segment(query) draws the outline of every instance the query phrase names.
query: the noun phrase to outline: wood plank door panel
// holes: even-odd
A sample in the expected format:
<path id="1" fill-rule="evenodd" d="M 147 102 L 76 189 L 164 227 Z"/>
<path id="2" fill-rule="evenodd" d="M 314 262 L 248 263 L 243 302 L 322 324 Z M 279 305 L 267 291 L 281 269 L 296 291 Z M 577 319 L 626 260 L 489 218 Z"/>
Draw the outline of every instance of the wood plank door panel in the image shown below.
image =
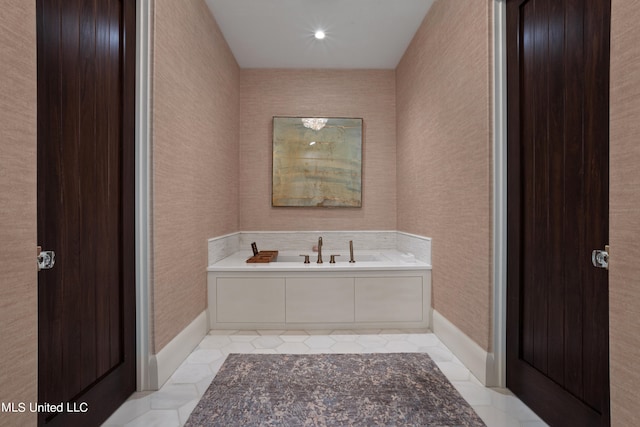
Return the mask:
<path id="1" fill-rule="evenodd" d="M 592 249 L 603 249 L 608 242 L 608 100 L 610 0 L 508 0 L 507 5 L 508 128 L 508 235 L 507 385 L 551 425 L 609 425 L 608 326 L 608 271 L 592 267 L 590 256 Z"/>
<path id="2" fill-rule="evenodd" d="M 39 423 L 49 425 L 99 425 L 135 390 L 135 264 L 134 241 L 134 158 L 135 2 L 126 0 L 37 0 L 38 75 L 38 240 L 43 249 L 56 251 L 56 263 L 53 269 L 41 271 L 38 276 L 39 320 L 39 402 L 53 404 L 71 402 L 71 409 L 85 403 L 87 412 L 39 413 Z"/>

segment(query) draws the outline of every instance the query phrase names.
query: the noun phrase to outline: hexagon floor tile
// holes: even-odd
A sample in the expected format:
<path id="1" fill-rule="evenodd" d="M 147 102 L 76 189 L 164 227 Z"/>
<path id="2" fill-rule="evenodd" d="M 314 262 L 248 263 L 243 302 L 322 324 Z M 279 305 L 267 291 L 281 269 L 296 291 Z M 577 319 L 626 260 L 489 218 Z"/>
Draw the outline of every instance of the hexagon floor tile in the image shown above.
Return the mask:
<path id="1" fill-rule="evenodd" d="M 483 386 L 434 334 L 422 331 L 385 329 L 365 331 L 342 330 L 302 331 L 269 331 L 265 330 L 229 331 L 212 330 L 190 354 L 162 388 L 155 392 L 136 392 L 105 422 L 104 427 L 143 426 L 183 426 L 200 398 L 211 382 L 229 353 L 345 353 L 420 352 L 428 353 L 444 373 L 489 427 L 511 426 L 516 427 L 532 426 L 541 427 L 547 425 L 516 397 L 506 391 L 499 392 Z"/>

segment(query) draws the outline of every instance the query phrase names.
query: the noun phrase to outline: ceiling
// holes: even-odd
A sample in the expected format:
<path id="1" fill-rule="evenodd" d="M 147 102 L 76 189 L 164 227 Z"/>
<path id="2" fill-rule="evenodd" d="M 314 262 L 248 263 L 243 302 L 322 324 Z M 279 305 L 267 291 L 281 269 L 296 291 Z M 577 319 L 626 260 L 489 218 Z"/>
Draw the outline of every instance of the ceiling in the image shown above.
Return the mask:
<path id="1" fill-rule="evenodd" d="M 434 0 L 205 0 L 241 68 L 315 68 L 394 69 L 398 63 Z M 316 40 L 314 34 L 319 28 L 326 32 L 325 40 Z"/>

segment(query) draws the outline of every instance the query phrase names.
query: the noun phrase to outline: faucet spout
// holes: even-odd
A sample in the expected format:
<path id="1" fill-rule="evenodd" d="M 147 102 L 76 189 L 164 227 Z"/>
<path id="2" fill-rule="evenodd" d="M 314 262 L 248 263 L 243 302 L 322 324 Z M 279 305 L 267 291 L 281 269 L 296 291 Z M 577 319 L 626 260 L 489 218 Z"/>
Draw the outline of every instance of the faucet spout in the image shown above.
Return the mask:
<path id="1" fill-rule="evenodd" d="M 322 249 L 323 241 L 322 237 L 319 237 L 318 244 L 318 255 L 317 262 L 318 264 L 322 264 L 323 263 L 322 256 Z"/>
<path id="2" fill-rule="evenodd" d="M 349 264 L 350 263 L 355 263 L 353 247 L 353 242 L 351 239 L 349 242 L 350 258 Z"/>

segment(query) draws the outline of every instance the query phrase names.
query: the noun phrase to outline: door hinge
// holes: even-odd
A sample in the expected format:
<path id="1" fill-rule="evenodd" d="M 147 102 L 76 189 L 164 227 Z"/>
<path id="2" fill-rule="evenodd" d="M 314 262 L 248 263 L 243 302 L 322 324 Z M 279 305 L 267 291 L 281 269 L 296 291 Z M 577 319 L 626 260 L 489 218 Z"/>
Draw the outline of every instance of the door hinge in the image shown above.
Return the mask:
<path id="1" fill-rule="evenodd" d="M 42 249 L 39 245 L 37 248 L 38 249 L 37 260 L 38 271 L 46 269 L 52 269 L 55 264 L 55 251 L 42 251 Z"/>
<path id="2" fill-rule="evenodd" d="M 603 268 L 608 270 L 609 266 L 609 254 L 610 246 L 605 244 L 605 250 L 593 250 L 591 258 L 592 258 L 592 263 L 594 267 Z"/>

